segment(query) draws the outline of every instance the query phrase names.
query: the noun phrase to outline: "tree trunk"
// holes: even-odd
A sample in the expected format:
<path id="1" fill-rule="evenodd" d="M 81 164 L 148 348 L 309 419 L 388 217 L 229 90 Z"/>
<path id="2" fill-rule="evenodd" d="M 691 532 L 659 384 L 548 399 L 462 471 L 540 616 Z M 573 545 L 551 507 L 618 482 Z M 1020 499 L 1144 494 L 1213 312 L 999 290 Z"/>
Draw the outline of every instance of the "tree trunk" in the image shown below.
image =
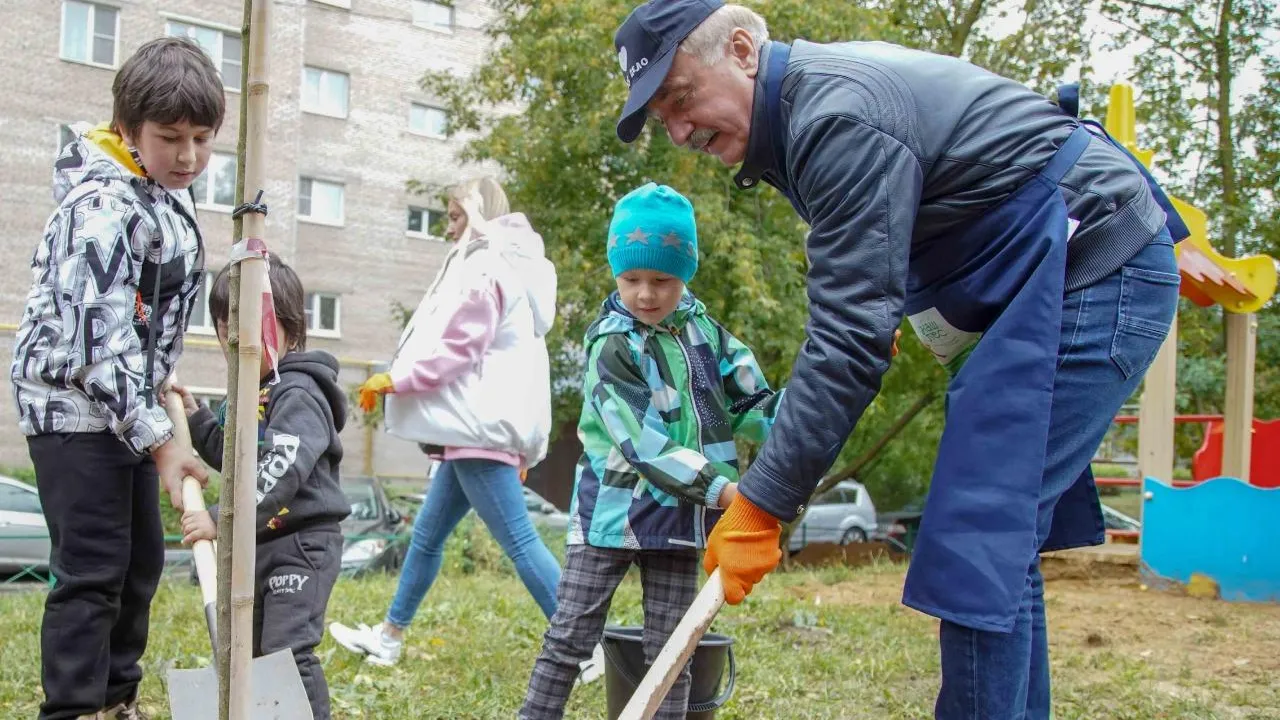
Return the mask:
<path id="1" fill-rule="evenodd" d="M 218 603 L 219 641 L 218 664 L 220 720 L 251 720 L 254 583 L 256 541 L 255 522 L 259 373 L 262 344 L 262 305 L 267 273 L 265 258 L 237 251 L 243 238 L 265 238 L 265 214 L 249 212 L 236 219 L 231 270 L 228 327 L 228 407 L 224 427 L 224 466 L 232 471 L 224 476 L 221 508 Z M 268 109 L 267 54 L 270 0 L 245 0 L 242 29 L 242 94 L 237 160 L 237 205 L 243 204 L 250 193 L 260 194 L 265 182 L 265 146 Z"/>
<path id="2" fill-rule="evenodd" d="M 841 481 L 853 478 L 880 454 L 887 445 L 924 409 L 936 399 L 936 393 L 930 392 L 922 396 L 897 418 L 873 445 L 849 465 L 842 469 L 829 475 L 820 482 L 815 490 L 815 495 L 825 492 Z"/>
<path id="3" fill-rule="evenodd" d="M 944 49 L 945 53 L 954 57 L 961 57 L 973 28 L 976 23 L 982 16 L 986 0 L 972 0 L 971 4 L 965 9 L 963 15 L 953 27 L 949 46 Z"/>
<path id="4" fill-rule="evenodd" d="M 1222 175 L 1223 238 L 1221 246 L 1223 253 L 1230 257 L 1237 257 L 1240 253 L 1238 234 L 1238 194 L 1234 156 L 1231 99 L 1231 89 L 1233 78 L 1231 31 L 1234 18 L 1232 0 L 1221 0 L 1214 49 L 1218 90 L 1217 98 L 1218 162 Z"/>
<path id="5" fill-rule="evenodd" d="M 227 387 L 221 488 L 219 502 L 216 621 L 218 645 L 215 661 L 218 681 L 218 716 L 220 720 L 230 720 L 230 675 L 232 608 L 230 583 L 235 532 L 234 523 L 234 481 L 237 475 L 234 428 L 239 409 L 237 396 L 239 336 L 239 303 L 240 273 L 238 265 L 233 265 L 229 275 L 229 309 L 227 325 Z M 238 130 L 235 202 L 237 206 L 245 201 L 245 155 L 248 103 L 241 101 Z M 252 0 L 245 0 L 243 9 L 242 28 L 241 87 L 247 87 L 251 36 Z M 235 218 L 233 222 L 233 245 L 243 238 L 243 218 Z"/>
<path id="6" fill-rule="evenodd" d="M 891 426 L 879 437 L 875 443 L 849 465 L 842 469 L 829 475 L 820 481 L 810 497 L 815 497 L 826 492 L 840 482 L 854 477 L 878 456 L 891 441 L 924 409 L 936 399 L 936 393 L 930 392 L 922 396 L 897 418 Z M 793 531 L 803 520 L 805 513 L 801 513 L 792 523 L 785 525 L 780 541 L 785 558 L 789 558 L 789 539 Z"/>

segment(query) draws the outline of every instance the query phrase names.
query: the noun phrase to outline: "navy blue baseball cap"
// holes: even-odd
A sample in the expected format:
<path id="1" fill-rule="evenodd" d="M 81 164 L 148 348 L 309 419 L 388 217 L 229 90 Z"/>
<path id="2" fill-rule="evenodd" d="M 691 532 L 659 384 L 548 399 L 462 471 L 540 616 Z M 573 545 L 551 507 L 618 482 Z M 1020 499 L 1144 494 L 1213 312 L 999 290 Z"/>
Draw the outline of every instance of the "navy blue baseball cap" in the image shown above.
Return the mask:
<path id="1" fill-rule="evenodd" d="M 630 89 L 628 98 L 617 126 L 617 135 L 623 142 L 630 143 L 638 137 L 643 129 L 646 117 L 645 108 L 665 79 L 674 61 L 679 44 L 712 13 L 724 5 L 723 0 L 650 0 L 630 14 L 615 33 L 615 47 L 624 78 Z"/>

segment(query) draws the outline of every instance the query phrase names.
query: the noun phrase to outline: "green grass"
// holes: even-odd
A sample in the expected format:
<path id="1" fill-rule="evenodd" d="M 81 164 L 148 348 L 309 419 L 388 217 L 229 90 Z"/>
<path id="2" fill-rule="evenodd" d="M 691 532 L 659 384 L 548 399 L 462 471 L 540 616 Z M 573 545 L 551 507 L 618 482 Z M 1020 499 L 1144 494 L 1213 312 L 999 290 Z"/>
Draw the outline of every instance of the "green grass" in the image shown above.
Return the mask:
<path id="1" fill-rule="evenodd" d="M 0 474 L 26 483 L 34 487 L 36 483 L 34 468 L 30 466 L 14 467 L 0 466 Z"/>
<path id="2" fill-rule="evenodd" d="M 939 679 L 935 622 L 897 603 L 903 567 L 883 564 L 858 569 L 836 568 L 773 575 L 742 606 L 724 609 L 712 630 L 733 637 L 739 663 L 738 691 L 718 716 L 727 720 L 777 717 L 909 719 L 930 717 Z M 393 669 L 370 667 L 326 638 L 320 647 L 336 718 L 512 718 L 520 702 L 546 623 L 494 542 L 469 519 L 449 543 L 444 570 L 408 634 L 405 658 Z M 1100 642 L 1085 642 L 1072 625 L 1054 637 L 1055 718 L 1280 718 L 1256 708 L 1280 707 L 1274 666 L 1280 643 L 1257 650 L 1254 667 L 1238 666 L 1226 675 L 1205 677 L 1205 653 L 1240 642 L 1238 634 L 1269 626 L 1242 613 L 1255 611 L 1246 606 L 1201 603 L 1195 646 L 1144 656 L 1148 633 L 1112 633 Z M 202 666 L 209 656 L 196 589 L 180 582 L 165 582 L 153 605 L 151 643 L 145 658 L 144 704 L 159 719 L 168 718 L 162 677 L 168 668 Z M 42 592 L 0 595 L 6 662 L 0 663 L 0 703 L 7 717 L 34 717 L 39 697 L 38 639 Z M 392 576 L 340 581 L 329 604 L 329 620 L 372 623 L 382 618 L 396 585 Z M 1111 590 L 1100 612 L 1155 616 L 1164 597 L 1134 589 Z M 1050 614 L 1093 627 L 1079 604 L 1092 602 L 1089 590 L 1058 590 L 1050 583 Z M 575 689 L 566 718 L 603 718 L 606 713 L 603 681 Z M 609 622 L 631 625 L 641 624 L 639 584 L 633 572 L 616 595 Z M 1280 613 L 1269 613 L 1270 628 L 1280 627 Z M 1135 604 L 1116 607 L 1113 595 Z M 1198 601 L 1170 597 L 1169 602 Z"/>

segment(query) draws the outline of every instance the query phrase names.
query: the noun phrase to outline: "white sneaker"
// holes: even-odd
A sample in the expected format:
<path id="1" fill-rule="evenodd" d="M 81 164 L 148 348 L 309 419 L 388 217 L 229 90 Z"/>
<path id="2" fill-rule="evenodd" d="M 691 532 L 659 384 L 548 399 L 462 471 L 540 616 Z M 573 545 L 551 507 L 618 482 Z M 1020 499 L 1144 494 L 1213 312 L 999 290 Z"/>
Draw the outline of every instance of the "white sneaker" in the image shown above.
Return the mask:
<path id="1" fill-rule="evenodd" d="M 604 662 L 603 649 L 601 644 L 597 643 L 590 658 L 580 663 L 580 673 L 578 677 L 578 682 L 585 685 L 593 682 L 601 677 L 604 671 Z"/>
<path id="2" fill-rule="evenodd" d="M 375 629 L 362 623 L 356 629 L 337 622 L 329 624 L 329 633 L 337 643 L 350 651 L 366 655 L 366 662 L 383 666 L 395 665 L 401 653 L 403 642 L 389 637 L 381 630 L 381 623 Z"/>

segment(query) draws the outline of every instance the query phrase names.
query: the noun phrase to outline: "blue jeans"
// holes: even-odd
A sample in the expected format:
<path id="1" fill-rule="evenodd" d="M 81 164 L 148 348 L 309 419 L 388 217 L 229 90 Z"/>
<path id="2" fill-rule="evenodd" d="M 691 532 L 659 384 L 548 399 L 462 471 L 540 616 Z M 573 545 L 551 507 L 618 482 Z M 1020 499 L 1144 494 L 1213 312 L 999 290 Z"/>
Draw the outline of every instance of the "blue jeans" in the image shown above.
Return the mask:
<path id="1" fill-rule="evenodd" d="M 1039 544 L 1047 540 L 1057 500 L 1087 468 L 1119 408 L 1133 395 L 1168 333 L 1177 308 L 1179 277 L 1170 236 L 1165 229 L 1121 269 L 1096 284 L 1068 294 L 1064 299 L 1058 370 L 1055 380 L 1045 473 L 1040 494 L 1037 522 Z M 934 715 L 941 720 L 1047 720 L 1050 716 L 1050 676 L 1042 578 L 1037 557 L 1028 567 L 1025 589 L 1013 631 L 1009 633 L 977 631 L 943 620 L 940 631 L 942 684 Z"/>
<path id="2" fill-rule="evenodd" d="M 440 570 L 445 541 L 470 508 L 474 508 L 514 564 L 520 578 L 549 620 L 556 610 L 556 590 L 560 580 L 560 566 L 537 532 L 528 514 L 518 473 L 515 467 L 492 460 L 464 459 L 443 462 L 430 486 L 423 505 L 416 518 L 411 541 L 394 598 L 386 617 L 388 623 L 402 629 L 408 626 Z"/>

